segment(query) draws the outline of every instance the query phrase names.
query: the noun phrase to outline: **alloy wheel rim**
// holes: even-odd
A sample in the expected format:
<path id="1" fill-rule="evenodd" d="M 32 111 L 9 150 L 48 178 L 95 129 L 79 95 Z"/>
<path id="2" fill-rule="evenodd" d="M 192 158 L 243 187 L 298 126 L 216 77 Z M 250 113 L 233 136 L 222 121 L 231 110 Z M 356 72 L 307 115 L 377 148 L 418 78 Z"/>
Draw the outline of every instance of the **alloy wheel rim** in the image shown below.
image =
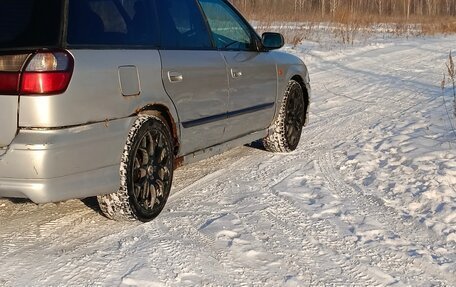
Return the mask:
<path id="1" fill-rule="evenodd" d="M 286 119 L 286 136 L 289 143 L 291 147 L 296 147 L 300 139 L 302 129 L 304 122 L 304 105 L 303 100 L 301 96 L 295 88 L 290 93 L 288 101 Z"/>
<path id="2" fill-rule="evenodd" d="M 150 130 L 143 135 L 135 152 L 132 169 L 132 188 L 133 198 L 139 208 L 141 208 L 144 212 L 152 214 L 161 210 L 165 203 L 168 195 L 169 187 L 171 180 L 169 161 L 170 155 L 170 149 L 162 133 L 156 130 Z"/>

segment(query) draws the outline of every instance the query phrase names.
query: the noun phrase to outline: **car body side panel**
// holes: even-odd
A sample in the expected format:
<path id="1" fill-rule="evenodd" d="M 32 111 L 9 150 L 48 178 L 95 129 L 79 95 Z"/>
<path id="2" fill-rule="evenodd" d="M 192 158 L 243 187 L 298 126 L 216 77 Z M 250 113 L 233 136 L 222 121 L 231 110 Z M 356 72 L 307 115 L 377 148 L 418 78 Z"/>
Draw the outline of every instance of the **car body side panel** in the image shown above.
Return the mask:
<path id="1" fill-rule="evenodd" d="M 177 115 L 172 102 L 164 90 L 161 75 L 161 63 L 159 54 L 157 50 L 70 50 L 75 59 L 74 73 L 67 91 L 61 95 L 49 96 L 24 96 L 20 98 L 19 127 L 29 127 L 50 128 L 81 125 L 88 123 L 107 121 L 113 119 L 129 117 L 145 106 L 156 104 L 160 104 L 168 108 L 176 123 Z M 139 84 L 135 77 L 123 78 L 131 83 L 126 87 L 125 85 L 122 92 L 121 80 L 125 67 L 130 71 L 137 71 Z M 137 85 L 139 85 L 139 95 L 136 95 L 138 89 Z M 125 89 L 131 91 L 126 93 Z"/>
<path id="2" fill-rule="evenodd" d="M 4 147 L 9 145 L 14 138 L 16 134 L 17 130 L 17 125 L 18 103 L 18 96 L 6 96 L 0 95 L 0 147 Z"/>
<path id="3" fill-rule="evenodd" d="M 275 103 L 277 95 L 277 74 L 275 60 L 269 52 L 229 51 L 222 52 L 226 60 L 230 87 L 229 94 L 229 103 L 227 124 L 224 139 L 229 140 L 251 132 L 257 131 L 268 127 L 272 120 L 274 113 Z"/>
<path id="4" fill-rule="evenodd" d="M 228 83 L 224 59 L 218 51 L 195 51 L 161 50 L 160 52 L 162 59 L 163 70 L 162 75 L 165 88 L 169 96 L 172 98 L 178 112 L 180 121 L 182 126 L 181 133 L 181 154 L 185 155 L 191 152 L 210 146 L 217 144 L 223 141 L 223 132 L 226 122 L 226 117 L 228 97 Z"/>

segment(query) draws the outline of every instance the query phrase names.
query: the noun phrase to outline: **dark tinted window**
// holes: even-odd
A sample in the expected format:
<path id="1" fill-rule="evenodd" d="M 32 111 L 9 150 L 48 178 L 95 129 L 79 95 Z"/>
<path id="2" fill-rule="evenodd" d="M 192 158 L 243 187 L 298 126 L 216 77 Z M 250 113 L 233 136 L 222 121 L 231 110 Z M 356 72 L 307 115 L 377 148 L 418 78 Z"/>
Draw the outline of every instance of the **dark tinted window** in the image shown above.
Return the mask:
<path id="1" fill-rule="evenodd" d="M 68 30 L 68 43 L 80 45 L 156 45 L 157 33 L 155 27 L 155 19 L 151 5 L 151 1 L 146 0 L 70 0 L 70 4 Z"/>
<path id="2" fill-rule="evenodd" d="M 57 45 L 59 40 L 61 21 L 61 0 L 2 0 L 0 6 L 0 48 L 36 47 L 37 46 L 44 47 Z"/>
<path id="3" fill-rule="evenodd" d="M 212 46 L 207 28 L 197 4 L 194 0 L 156 0 L 160 23 L 161 47 L 165 49 L 210 49 Z"/>

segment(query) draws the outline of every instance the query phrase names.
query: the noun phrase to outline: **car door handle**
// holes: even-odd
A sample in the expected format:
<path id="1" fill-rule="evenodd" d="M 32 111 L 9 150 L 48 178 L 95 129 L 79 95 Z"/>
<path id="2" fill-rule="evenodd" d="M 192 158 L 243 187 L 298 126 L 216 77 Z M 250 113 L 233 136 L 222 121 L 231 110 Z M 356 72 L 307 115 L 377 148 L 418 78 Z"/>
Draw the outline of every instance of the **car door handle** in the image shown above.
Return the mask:
<path id="1" fill-rule="evenodd" d="M 231 75 L 233 78 L 237 78 L 242 77 L 243 74 L 242 71 L 235 69 L 231 69 Z"/>
<path id="2" fill-rule="evenodd" d="M 174 72 L 170 71 L 168 73 L 168 78 L 170 82 L 182 82 L 183 80 L 184 79 L 182 74 L 178 72 Z"/>

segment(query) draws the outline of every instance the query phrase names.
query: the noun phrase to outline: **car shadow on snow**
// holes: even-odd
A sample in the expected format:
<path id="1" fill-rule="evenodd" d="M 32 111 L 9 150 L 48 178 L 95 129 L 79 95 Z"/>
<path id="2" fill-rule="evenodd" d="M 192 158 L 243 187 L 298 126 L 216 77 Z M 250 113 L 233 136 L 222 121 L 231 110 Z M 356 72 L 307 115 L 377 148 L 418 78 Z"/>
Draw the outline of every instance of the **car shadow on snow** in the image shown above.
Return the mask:
<path id="1" fill-rule="evenodd" d="M 3 199 L 8 201 L 14 204 L 23 204 L 32 203 L 32 201 L 28 199 L 22 198 L 3 198 Z"/>
<path id="2" fill-rule="evenodd" d="M 262 151 L 266 151 L 266 150 L 261 140 L 256 140 L 258 141 L 255 141 L 249 144 L 244 145 L 247 147 L 248 147 L 260 150 Z"/>
<path id="3" fill-rule="evenodd" d="M 87 198 L 81 199 L 81 201 L 84 205 L 98 213 L 101 214 L 101 210 L 100 208 L 96 197 L 89 197 Z"/>

